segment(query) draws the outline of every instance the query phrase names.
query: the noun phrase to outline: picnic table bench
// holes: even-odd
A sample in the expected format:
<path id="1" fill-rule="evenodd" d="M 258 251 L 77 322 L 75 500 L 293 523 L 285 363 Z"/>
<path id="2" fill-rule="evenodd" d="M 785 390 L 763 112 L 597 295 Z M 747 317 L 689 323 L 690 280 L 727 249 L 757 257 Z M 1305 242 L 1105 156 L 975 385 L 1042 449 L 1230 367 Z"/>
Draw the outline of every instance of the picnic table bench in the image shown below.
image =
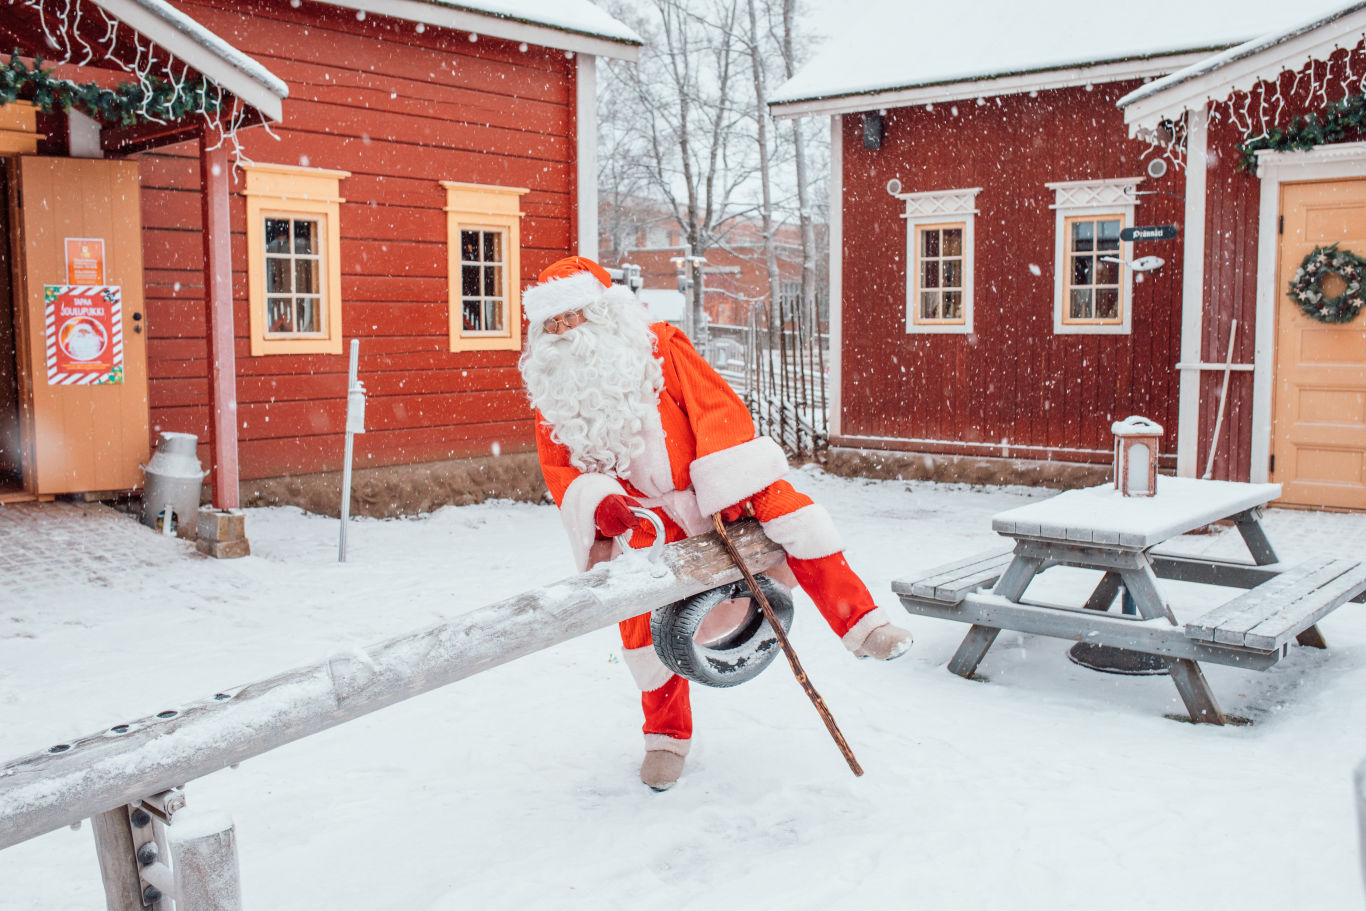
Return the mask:
<path id="1" fill-rule="evenodd" d="M 1280 486 L 1160 477 L 1156 497 L 1122 497 L 1109 486 L 1076 490 L 996 515 L 992 528 L 1016 542 L 938 567 L 917 578 L 897 580 L 891 586 L 909 612 L 972 624 L 947 669 L 970 678 L 1003 628 L 1161 658 L 1194 721 L 1221 724 L 1226 721 L 1198 664 L 1205 661 L 1264 671 L 1286 656 L 1292 638 L 1301 646 L 1327 647 L 1316 623 L 1347 601 L 1366 601 L 1366 563 L 1320 556 L 1292 566 L 1281 564 L 1260 523 L 1263 506 L 1280 495 Z M 1220 519 L 1233 520 L 1253 559 L 1253 563 L 1152 552 L 1156 544 Z M 1101 571 L 1101 578 L 1084 603 L 1059 605 L 1024 599 L 1025 591 L 1037 575 L 1059 564 Z M 1178 622 L 1161 590 L 1160 578 L 1246 589 L 1243 593 L 1183 623 Z M 1125 592 L 1126 613 L 1111 611 L 1119 593 Z"/>

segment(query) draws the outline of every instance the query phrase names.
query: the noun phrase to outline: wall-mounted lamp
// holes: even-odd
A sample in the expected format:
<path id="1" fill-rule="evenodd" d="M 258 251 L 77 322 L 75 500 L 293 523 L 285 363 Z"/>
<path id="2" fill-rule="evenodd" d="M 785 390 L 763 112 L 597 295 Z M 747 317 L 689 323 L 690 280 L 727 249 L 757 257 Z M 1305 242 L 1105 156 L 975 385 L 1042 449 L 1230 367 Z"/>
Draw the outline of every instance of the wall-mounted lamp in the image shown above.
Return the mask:
<path id="1" fill-rule="evenodd" d="M 865 149 L 877 150 L 881 148 L 883 139 L 883 118 L 881 112 L 866 112 L 862 114 L 863 137 L 863 145 Z"/>

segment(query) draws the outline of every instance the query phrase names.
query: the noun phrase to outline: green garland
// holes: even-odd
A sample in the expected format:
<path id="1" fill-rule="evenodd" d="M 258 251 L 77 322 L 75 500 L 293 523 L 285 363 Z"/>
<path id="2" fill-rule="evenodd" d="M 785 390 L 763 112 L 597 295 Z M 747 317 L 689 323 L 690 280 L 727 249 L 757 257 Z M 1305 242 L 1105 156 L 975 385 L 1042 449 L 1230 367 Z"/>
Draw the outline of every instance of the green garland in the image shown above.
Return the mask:
<path id="1" fill-rule="evenodd" d="M 1282 151 L 1311 149 L 1321 144 L 1343 141 L 1366 128 L 1366 94 L 1357 94 L 1327 105 L 1320 114 L 1312 113 L 1295 117 L 1285 129 L 1276 128 L 1263 136 L 1245 138 L 1239 147 L 1242 154 L 1239 168 L 1253 174 L 1256 168 L 1256 152 L 1265 149 Z"/>
<path id="2" fill-rule="evenodd" d="M 153 118 L 174 121 L 199 113 L 215 113 L 219 105 L 217 93 L 210 93 L 209 83 L 201 77 L 186 80 L 178 90 L 169 82 L 148 75 L 144 82 L 126 82 L 110 90 L 93 83 L 80 84 L 52 76 L 52 70 L 42 69 L 42 58 L 36 57 L 31 69 L 24 64 L 17 50 L 12 53 L 9 63 L 0 68 L 0 106 L 8 104 L 31 92 L 30 101 L 44 113 L 67 112 L 73 107 L 103 122 L 129 126 Z"/>
<path id="3" fill-rule="evenodd" d="M 1344 323 L 1353 320 L 1360 312 L 1363 305 L 1363 280 L 1366 276 L 1366 262 L 1349 251 L 1338 250 L 1335 243 L 1327 246 L 1316 246 L 1304 259 L 1290 281 L 1287 292 L 1304 313 L 1314 319 L 1326 323 Z M 1343 293 L 1330 298 L 1323 292 L 1322 279 L 1329 273 L 1337 273 L 1345 283 Z"/>

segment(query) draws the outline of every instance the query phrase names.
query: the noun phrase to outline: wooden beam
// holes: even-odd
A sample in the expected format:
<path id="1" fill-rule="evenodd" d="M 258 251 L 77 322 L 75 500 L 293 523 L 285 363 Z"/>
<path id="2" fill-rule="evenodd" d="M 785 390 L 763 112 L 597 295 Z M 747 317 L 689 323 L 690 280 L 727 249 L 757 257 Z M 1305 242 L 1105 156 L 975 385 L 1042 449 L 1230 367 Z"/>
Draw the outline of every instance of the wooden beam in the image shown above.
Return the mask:
<path id="1" fill-rule="evenodd" d="M 204 283 L 207 313 L 208 352 L 210 375 L 210 415 L 212 426 L 212 452 L 210 476 L 213 507 L 222 510 L 238 508 L 239 502 L 239 476 L 235 358 L 234 342 L 229 199 L 232 170 L 228 145 L 216 131 L 206 129 L 200 136 L 204 259 Z"/>
<path id="2" fill-rule="evenodd" d="M 403 700 L 742 577 L 713 532 L 663 547 L 661 563 L 651 564 L 641 552 L 600 565 L 587 572 L 486 606 L 438 624 L 244 686 L 230 688 L 207 699 L 134 722 L 118 735 L 107 729 L 0 765 L 0 849 L 155 794 Z M 753 520 L 743 520 L 730 528 L 730 536 L 752 571 L 763 572 L 785 556 Z"/>

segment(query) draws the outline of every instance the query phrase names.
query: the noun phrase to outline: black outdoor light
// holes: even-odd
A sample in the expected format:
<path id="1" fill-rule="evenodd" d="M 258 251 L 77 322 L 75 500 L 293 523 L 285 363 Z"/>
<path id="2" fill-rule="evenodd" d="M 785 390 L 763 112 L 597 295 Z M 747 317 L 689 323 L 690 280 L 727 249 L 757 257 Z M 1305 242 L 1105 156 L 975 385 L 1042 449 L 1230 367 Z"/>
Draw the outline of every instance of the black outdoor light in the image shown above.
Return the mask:
<path id="1" fill-rule="evenodd" d="M 883 118 L 881 112 L 866 112 L 862 115 L 863 137 L 863 148 L 876 150 L 881 148 L 883 139 Z"/>

